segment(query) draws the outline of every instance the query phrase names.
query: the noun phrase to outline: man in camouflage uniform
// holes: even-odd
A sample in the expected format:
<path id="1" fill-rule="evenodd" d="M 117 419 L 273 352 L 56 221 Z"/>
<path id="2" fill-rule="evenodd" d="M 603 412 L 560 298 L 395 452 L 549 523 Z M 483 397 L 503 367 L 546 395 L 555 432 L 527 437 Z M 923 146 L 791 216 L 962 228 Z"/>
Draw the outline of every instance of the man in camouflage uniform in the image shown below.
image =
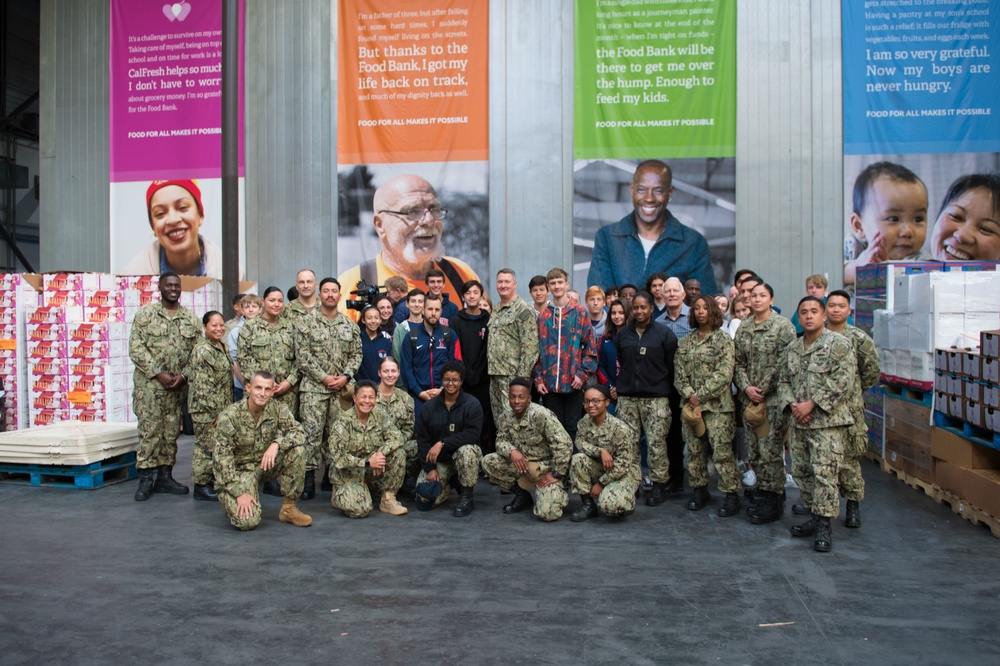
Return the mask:
<path id="1" fill-rule="evenodd" d="M 574 443 L 554 413 L 539 405 L 531 402 L 530 381 L 525 378 L 514 378 L 509 385 L 509 411 L 502 412 L 497 420 L 498 433 L 495 452 L 483 457 L 482 466 L 492 483 L 500 486 L 503 491 L 514 490 L 514 499 L 502 509 L 505 514 L 515 513 L 534 507 L 534 515 L 545 522 L 559 520 L 569 499 L 561 481 L 567 474 Z M 529 490 L 536 487 L 536 500 L 532 500 Z"/>
<path id="2" fill-rule="evenodd" d="M 442 367 L 442 392 L 425 403 L 419 415 L 416 432 L 418 448 L 418 462 L 423 467 L 416 484 L 439 482 L 443 488 L 433 504 L 437 507 L 450 497 L 452 477 L 456 478 L 460 499 L 452 515 L 464 518 L 474 510 L 473 492 L 479 477 L 479 467 L 483 456 L 479 441 L 482 434 L 484 415 L 481 405 L 473 395 L 462 390 L 466 370 L 462 361 L 449 361 Z"/>
<path id="3" fill-rule="evenodd" d="M 827 328 L 846 337 L 852 344 L 856 365 L 856 381 L 852 391 L 850 410 L 852 421 L 849 433 L 849 438 L 839 476 L 839 484 L 842 495 L 847 499 L 845 525 L 849 528 L 861 527 L 860 502 L 864 497 L 864 481 L 861 470 L 860 459 L 868 449 L 867 427 L 864 417 L 863 393 L 875 385 L 880 378 L 880 367 L 878 355 L 874 342 L 864 331 L 847 323 L 850 312 L 850 295 L 842 289 L 829 293 L 826 300 Z"/>
<path id="4" fill-rule="evenodd" d="M 216 444 L 213 460 L 218 496 L 222 509 L 234 527 L 244 531 L 252 530 L 261 522 L 262 514 L 258 493 L 259 482 L 280 478 L 284 496 L 279 521 L 302 527 L 311 525 L 312 519 L 297 508 L 296 499 L 302 490 L 306 457 L 303 430 L 286 406 L 271 399 L 274 383 L 269 373 L 258 371 L 250 379 L 246 398 L 229 406 L 219 415 L 216 433 Z"/>
<path id="5" fill-rule="evenodd" d="M 191 311 L 180 305 L 181 283 L 179 275 L 166 271 L 159 279 L 160 302 L 147 305 L 137 313 L 130 333 L 129 354 L 134 366 L 133 410 L 137 417 L 139 441 L 136 458 L 136 466 L 139 473 L 139 486 L 135 494 L 135 501 L 147 500 L 152 493 L 187 494 L 189 489 L 172 478 L 172 469 L 176 461 L 177 439 L 181 425 L 181 405 L 185 397 L 186 379 L 191 352 L 201 335 L 201 322 Z"/>
<path id="6" fill-rule="evenodd" d="M 373 507 L 371 488 L 381 492 L 380 511 L 394 515 L 405 515 L 408 511 L 396 500 L 396 494 L 402 484 L 405 467 L 405 454 L 402 449 L 402 434 L 392 425 L 387 425 L 379 415 L 374 414 L 377 389 L 371 381 L 362 380 L 357 383 L 354 395 L 354 409 L 347 411 L 333 423 L 327 443 L 327 451 L 333 484 L 332 506 L 351 518 L 364 518 L 370 515 Z"/>
<path id="7" fill-rule="evenodd" d="M 496 288 L 500 301 L 495 307 L 491 315 L 487 340 L 487 362 L 490 379 L 490 401 L 494 416 L 509 410 L 508 389 L 510 380 L 516 377 L 530 377 L 538 356 L 539 345 L 536 315 L 531 305 L 516 294 L 516 275 L 512 269 L 504 268 L 497 273 Z"/>
<path id="8" fill-rule="evenodd" d="M 317 310 L 318 300 L 316 293 L 316 275 L 311 269 L 302 269 L 297 273 L 296 280 L 297 298 L 290 301 L 282 313 L 283 317 L 296 321 L 304 317 L 312 315 Z"/>
<path id="9" fill-rule="evenodd" d="M 579 423 L 576 444 L 579 452 L 572 455 L 570 476 L 573 492 L 581 496 L 582 506 L 570 516 L 574 523 L 597 517 L 599 510 L 609 517 L 624 517 L 635 511 L 636 493 L 641 482 L 641 471 L 637 456 L 639 447 L 638 434 L 623 422 L 606 412 L 611 397 L 607 386 L 597 384 L 586 391 L 584 397 L 584 409 L 587 415 Z"/>
<path id="10" fill-rule="evenodd" d="M 266 371 L 274 377 L 277 391 L 283 382 L 288 382 L 289 386 L 283 393 L 274 395 L 273 399 L 285 404 L 295 416 L 298 412 L 298 397 L 300 376 L 298 364 L 295 357 L 295 324 L 291 318 L 281 316 L 275 323 L 268 322 L 264 313 L 256 317 L 246 321 L 238 336 L 237 363 L 244 376 L 249 377 L 259 370 Z"/>
<path id="11" fill-rule="evenodd" d="M 773 312 L 773 290 L 759 278 L 753 277 L 744 282 L 744 289 L 753 283 L 749 292 L 752 315 L 741 322 L 734 340 L 735 354 L 734 384 L 744 397 L 744 405 L 764 403 L 769 424 L 769 432 L 764 438 L 758 438 L 753 428 L 746 428 L 751 465 L 757 477 L 759 491 L 753 495 L 751 506 L 747 510 L 747 520 L 753 524 L 763 524 L 779 520 L 784 512 L 785 491 L 784 442 L 787 430 L 786 420 L 778 403 L 776 390 L 785 349 L 796 338 L 795 329 L 789 320 Z"/>
<path id="12" fill-rule="evenodd" d="M 790 418 L 793 471 L 804 505 L 811 509 L 812 516 L 807 522 L 791 527 L 792 536 L 815 536 L 814 548 L 819 552 L 828 552 L 832 546 L 830 519 L 839 515 L 838 472 L 848 443 L 851 414 L 852 392 L 856 383 L 856 364 L 851 343 L 845 337 L 824 328 L 825 312 L 822 300 L 809 295 L 800 301 L 797 310 L 804 335 L 789 345 L 781 368 L 777 399 L 778 405 Z"/>
<path id="13" fill-rule="evenodd" d="M 311 501 L 315 496 L 315 472 L 323 452 L 323 443 L 332 425 L 342 411 L 338 400 L 341 396 L 347 399 L 351 393 L 350 379 L 360 366 L 362 358 L 360 328 L 337 309 L 342 291 L 337 279 L 327 277 L 320 282 L 320 307 L 313 315 L 302 317 L 296 322 L 295 353 L 301 377 L 300 390 L 300 419 L 306 434 L 309 455 L 302 499 Z"/>

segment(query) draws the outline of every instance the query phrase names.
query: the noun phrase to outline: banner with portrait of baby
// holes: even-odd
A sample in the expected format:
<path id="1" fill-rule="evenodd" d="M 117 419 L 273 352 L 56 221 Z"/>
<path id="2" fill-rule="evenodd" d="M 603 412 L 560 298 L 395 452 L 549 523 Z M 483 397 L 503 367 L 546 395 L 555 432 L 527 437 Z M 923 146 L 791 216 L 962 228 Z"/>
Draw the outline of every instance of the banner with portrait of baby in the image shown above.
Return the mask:
<path id="1" fill-rule="evenodd" d="M 1000 260 L 1000 121 L 1000 23 L 995 4 L 981 0 L 947 0 L 900 2 L 891 0 L 842 3 L 844 131 L 844 284 L 853 287 L 858 266 L 888 261 L 927 260 L 939 261 Z"/>
<path id="2" fill-rule="evenodd" d="M 736 3 L 725 0 L 575 0 L 574 199 L 574 287 L 634 285 L 643 288 L 655 272 L 699 282 L 703 293 L 714 294 L 731 281 L 735 259 Z"/>
<path id="3" fill-rule="evenodd" d="M 123 274 L 159 274 L 169 269 L 179 274 L 222 278 L 221 229 L 222 104 L 221 99 L 222 0 L 111 0 L 110 71 L 110 253 L 112 272 Z M 245 2 L 239 1 L 239 110 L 240 242 L 242 255 L 244 155 L 243 128 L 243 67 Z"/>
<path id="4" fill-rule="evenodd" d="M 359 281 L 382 286 L 389 277 L 404 276 L 410 288 L 426 289 L 425 276 L 430 269 L 441 270 L 445 276 L 445 293 L 457 304 L 462 282 L 488 273 L 488 3 L 483 0 L 443 0 L 433 3 L 415 3 L 404 0 L 341 0 L 338 4 L 338 65 L 339 69 L 337 143 L 339 203 L 338 236 L 338 269 L 343 290 L 355 290 Z"/>

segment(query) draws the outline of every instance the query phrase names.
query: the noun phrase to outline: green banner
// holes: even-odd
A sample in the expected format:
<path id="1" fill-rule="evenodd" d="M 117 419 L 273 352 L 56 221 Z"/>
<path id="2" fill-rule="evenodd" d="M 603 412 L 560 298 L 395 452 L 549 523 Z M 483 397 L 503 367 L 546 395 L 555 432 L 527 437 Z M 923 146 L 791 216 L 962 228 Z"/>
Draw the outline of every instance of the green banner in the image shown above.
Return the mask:
<path id="1" fill-rule="evenodd" d="M 723 0 L 575 0 L 575 159 L 594 159 L 732 157 L 735 153 L 736 36 L 736 1 Z"/>

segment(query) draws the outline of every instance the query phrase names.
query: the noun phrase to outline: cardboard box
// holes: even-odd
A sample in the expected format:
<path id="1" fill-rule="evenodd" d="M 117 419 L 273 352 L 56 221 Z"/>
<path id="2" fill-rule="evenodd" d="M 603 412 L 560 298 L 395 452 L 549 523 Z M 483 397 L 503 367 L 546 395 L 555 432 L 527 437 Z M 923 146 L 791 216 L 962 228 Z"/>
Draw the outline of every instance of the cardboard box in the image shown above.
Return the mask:
<path id="1" fill-rule="evenodd" d="M 33 393 L 52 392 L 50 391 L 63 392 L 67 392 L 69 383 L 66 375 L 39 375 L 32 378 L 30 389 Z"/>
<path id="2" fill-rule="evenodd" d="M 929 483 L 933 482 L 933 465 L 931 453 L 931 408 L 886 395 L 885 408 L 885 459 L 894 467 Z"/>
<path id="3" fill-rule="evenodd" d="M 955 347 L 964 348 L 968 346 L 965 334 L 966 326 L 965 313 L 936 313 L 934 317 L 934 332 L 935 348 L 948 348 Z"/>
<path id="4" fill-rule="evenodd" d="M 1000 358 L 1000 329 L 996 330 L 985 330 L 980 332 L 980 352 L 984 357 L 995 358 Z"/>
<path id="5" fill-rule="evenodd" d="M 983 427 L 983 411 L 981 403 L 966 400 L 964 407 L 964 420 L 969 423 L 981 428 Z"/>
<path id="6" fill-rule="evenodd" d="M 940 461 L 935 468 L 935 483 L 943 489 L 965 500 L 974 507 L 996 517 L 1000 517 L 1000 472 L 993 470 L 971 470 L 960 467 L 947 462 Z"/>
<path id="7" fill-rule="evenodd" d="M 950 395 L 949 394 L 947 404 L 947 409 L 946 413 L 955 418 L 962 420 L 965 418 L 964 403 L 964 399 L 962 396 Z"/>
<path id="8" fill-rule="evenodd" d="M 983 381 L 995 384 L 1000 384 L 1000 360 L 993 358 L 984 358 L 981 359 L 981 379 Z"/>
<path id="9" fill-rule="evenodd" d="M 68 322 L 66 309 L 61 307 L 42 306 L 31 310 L 28 314 L 27 323 L 44 323 L 65 324 Z"/>
<path id="10" fill-rule="evenodd" d="M 983 409 L 984 413 L 984 428 L 994 433 L 1000 434 L 1000 409 L 991 408 L 984 405 Z"/>
<path id="11" fill-rule="evenodd" d="M 934 390 L 941 393 L 948 393 L 948 381 L 949 375 L 939 370 L 935 370 Z"/>
<path id="12" fill-rule="evenodd" d="M 957 376 L 964 376 L 963 359 L 963 350 L 949 349 L 948 354 L 948 372 Z"/>
<path id="13" fill-rule="evenodd" d="M 966 279 L 963 273 L 934 272 L 913 275 L 909 276 L 908 294 L 908 307 L 910 311 L 915 313 L 920 312 L 930 313 L 932 309 L 936 312 L 944 312 L 961 313 L 965 312 L 964 304 Z"/>
<path id="14" fill-rule="evenodd" d="M 968 352 L 962 355 L 963 370 L 963 374 L 967 377 L 974 380 L 979 380 L 981 377 L 980 355 L 976 353 Z"/>
<path id="15" fill-rule="evenodd" d="M 965 396 L 964 378 L 952 374 L 946 375 L 947 387 L 945 391 L 949 396 L 961 398 Z"/>
<path id="16" fill-rule="evenodd" d="M 965 273 L 965 290 L 962 304 L 966 312 L 984 312 L 997 310 L 1000 291 L 1000 273 L 992 271 L 970 272 Z"/>
<path id="17" fill-rule="evenodd" d="M 970 379 L 964 379 L 963 382 L 964 398 L 967 400 L 973 401 L 978 403 L 982 401 L 982 390 L 983 384 Z"/>
<path id="18" fill-rule="evenodd" d="M 982 391 L 982 397 L 981 401 L 984 405 L 993 409 L 1000 409 L 1000 386 L 993 384 L 983 384 Z"/>
<path id="19" fill-rule="evenodd" d="M 933 458 L 945 461 L 966 469 L 1000 469 L 1000 451 L 979 444 L 947 430 L 934 427 L 931 432 L 931 448 Z"/>
<path id="20" fill-rule="evenodd" d="M 933 384 L 935 380 L 934 363 L 934 354 L 924 351 L 910 352 L 910 380 L 913 385 L 930 388 Z"/>

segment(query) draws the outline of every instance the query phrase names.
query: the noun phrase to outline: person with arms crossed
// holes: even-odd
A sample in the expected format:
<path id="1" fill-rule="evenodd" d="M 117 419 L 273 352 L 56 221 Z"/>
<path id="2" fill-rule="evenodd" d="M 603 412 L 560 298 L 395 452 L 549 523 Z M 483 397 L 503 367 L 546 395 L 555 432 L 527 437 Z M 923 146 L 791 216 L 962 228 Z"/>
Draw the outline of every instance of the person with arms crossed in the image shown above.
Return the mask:
<path id="1" fill-rule="evenodd" d="M 192 452 L 192 479 L 194 486 L 193 499 L 208 501 L 218 500 L 212 477 L 212 459 L 214 447 L 214 433 L 218 415 L 229 405 L 233 403 L 233 388 L 232 363 L 221 337 L 226 329 L 221 313 L 213 310 L 204 315 L 205 336 L 199 340 L 192 351 L 190 365 L 192 369 L 188 400 L 188 405 L 195 431 L 195 440 Z"/>

